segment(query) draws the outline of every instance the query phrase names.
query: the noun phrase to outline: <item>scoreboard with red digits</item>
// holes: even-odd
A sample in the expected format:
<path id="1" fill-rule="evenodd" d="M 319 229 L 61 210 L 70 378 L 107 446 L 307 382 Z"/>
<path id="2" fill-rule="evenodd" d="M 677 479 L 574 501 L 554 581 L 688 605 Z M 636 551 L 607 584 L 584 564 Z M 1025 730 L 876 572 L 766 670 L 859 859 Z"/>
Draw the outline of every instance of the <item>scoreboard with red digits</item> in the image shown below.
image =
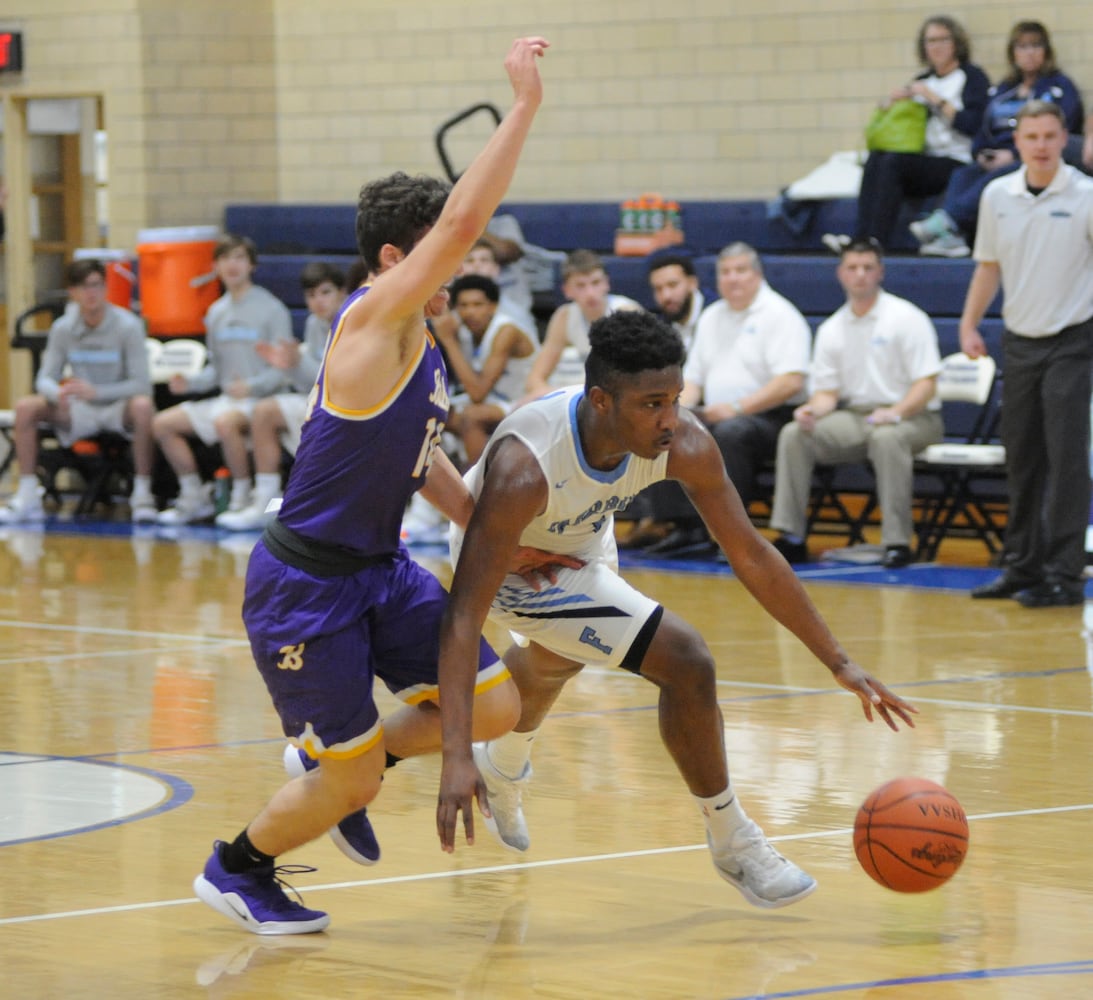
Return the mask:
<path id="1" fill-rule="evenodd" d="M 20 32 L 6 32 L 0 32 L 0 72 L 20 72 L 23 68 L 22 35 Z"/>

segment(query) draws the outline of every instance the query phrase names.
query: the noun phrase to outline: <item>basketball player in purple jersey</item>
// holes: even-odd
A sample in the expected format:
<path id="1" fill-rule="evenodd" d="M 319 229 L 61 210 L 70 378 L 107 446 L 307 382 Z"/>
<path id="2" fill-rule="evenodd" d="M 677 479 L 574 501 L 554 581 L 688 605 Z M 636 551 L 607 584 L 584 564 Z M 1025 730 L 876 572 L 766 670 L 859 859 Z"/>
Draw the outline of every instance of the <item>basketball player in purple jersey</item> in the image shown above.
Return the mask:
<path id="1" fill-rule="evenodd" d="M 243 615 L 253 653 L 291 744 L 285 765 L 298 772 L 231 843 L 218 841 L 193 889 L 201 900 L 256 934 L 296 934 L 323 930 L 330 917 L 287 897 L 278 881 L 274 858 L 331 830 L 343 851 L 365 864 L 377 860 L 379 851 L 363 808 L 376 796 L 387 761 L 440 749 L 437 674 L 439 623 L 448 596 L 435 578 L 411 560 L 399 538 L 402 513 L 416 489 L 460 527 L 468 524 L 474 499 L 438 445 L 448 412 L 447 379 L 439 347 L 425 326 L 425 312 L 487 225 L 508 185 L 543 94 L 536 61 L 548 44 L 542 37 L 517 39 L 504 62 L 515 96 L 508 114 L 451 192 L 440 180 L 396 174 L 362 188 L 356 222 L 359 249 L 374 281 L 350 297 L 335 318 L 281 510 L 253 551 L 248 569 Z M 516 685 L 495 653 L 481 641 L 473 723 L 476 740 L 507 733 L 520 714 Z M 518 572 L 551 578 L 552 566 L 581 563 L 526 550 L 516 560 Z M 406 704 L 382 721 L 371 693 L 376 676 Z"/>

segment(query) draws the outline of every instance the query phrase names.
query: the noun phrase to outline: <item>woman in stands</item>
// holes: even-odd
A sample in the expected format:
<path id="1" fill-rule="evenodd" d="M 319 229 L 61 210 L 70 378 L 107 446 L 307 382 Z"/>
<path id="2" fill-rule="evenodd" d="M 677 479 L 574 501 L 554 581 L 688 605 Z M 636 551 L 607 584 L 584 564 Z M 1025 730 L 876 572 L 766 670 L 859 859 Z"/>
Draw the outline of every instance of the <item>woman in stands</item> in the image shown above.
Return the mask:
<path id="1" fill-rule="evenodd" d="M 973 161 L 953 173 L 947 188 L 944 205 L 925 219 L 911 224 L 911 231 L 921 243 L 920 253 L 933 256 L 966 257 L 970 254 L 969 242 L 974 234 L 982 191 L 992 179 L 1017 170 L 1020 166 L 1013 138 L 1017 111 L 1029 100 L 1036 99 L 1058 104 L 1062 109 L 1071 138 L 1066 161 L 1081 167 L 1083 116 L 1082 100 L 1077 87 L 1056 65 L 1055 55 L 1047 29 L 1038 21 L 1020 21 L 1011 30 L 1007 47 L 1007 55 L 1010 71 L 1002 81 L 990 90 L 987 108 L 972 145 Z"/>
<path id="2" fill-rule="evenodd" d="M 904 202 L 937 195 L 943 192 L 954 170 L 971 162 L 972 138 L 979 126 L 986 106 L 989 81 L 982 69 L 970 62 L 971 48 L 967 34 L 959 23 L 946 16 L 934 16 L 925 21 L 918 32 L 917 55 L 924 70 L 908 83 L 893 90 L 884 104 L 907 98 L 926 105 L 929 113 L 923 153 L 871 152 L 864 166 L 854 240 L 877 239 L 884 247 L 889 244 Z M 850 236 L 827 234 L 823 243 L 836 252 L 852 241 Z"/>

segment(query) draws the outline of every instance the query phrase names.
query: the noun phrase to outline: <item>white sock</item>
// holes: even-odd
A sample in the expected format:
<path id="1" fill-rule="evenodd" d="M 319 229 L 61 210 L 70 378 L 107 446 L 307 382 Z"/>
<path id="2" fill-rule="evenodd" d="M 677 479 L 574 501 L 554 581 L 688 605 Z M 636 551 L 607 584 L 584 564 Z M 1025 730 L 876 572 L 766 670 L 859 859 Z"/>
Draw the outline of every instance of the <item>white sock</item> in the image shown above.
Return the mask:
<path id="1" fill-rule="evenodd" d="M 264 511 L 270 500 L 279 495 L 281 490 L 281 478 L 279 473 L 258 473 L 255 477 L 255 482 L 251 505 L 260 507 Z"/>
<path id="2" fill-rule="evenodd" d="M 17 495 L 22 499 L 29 501 L 37 501 L 39 497 L 38 490 L 39 486 L 39 482 L 36 475 L 20 475 L 18 480 Z"/>
<path id="3" fill-rule="evenodd" d="M 180 495 L 190 497 L 199 495 L 202 491 L 202 484 L 200 476 L 196 473 L 182 475 L 179 477 Z"/>
<path id="4" fill-rule="evenodd" d="M 251 493 L 251 484 L 249 479 L 232 480 L 230 499 L 230 504 L 233 509 L 243 509 L 249 504 Z"/>
<path id="5" fill-rule="evenodd" d="M 495 768 L 505 777 L 516 779 L 522 776 L 529 760 L 533 743 L 538 733 L 538 729 L 525 732 L 511 732 L 487 743 L 487 756 Z"/>
<path id="6" fill-rule="evenodd" d="M 748 822 L 748 818 L 739 803 L 730 781 L 725 790 L 716 796 L 706 798 L 694 796 L 704 819 L 709 836 L 711 848 L 714 853 L 721 853 L 728 850 L 732 836 L 741 826 Z"/>
<path id="7" fill-rule="evenodd" d="M 134 475 L 133 484 L 130 500 L 142 499 L 151 499 L 152 495 L 151 490 L 151 477 L 147 475 Z"/>

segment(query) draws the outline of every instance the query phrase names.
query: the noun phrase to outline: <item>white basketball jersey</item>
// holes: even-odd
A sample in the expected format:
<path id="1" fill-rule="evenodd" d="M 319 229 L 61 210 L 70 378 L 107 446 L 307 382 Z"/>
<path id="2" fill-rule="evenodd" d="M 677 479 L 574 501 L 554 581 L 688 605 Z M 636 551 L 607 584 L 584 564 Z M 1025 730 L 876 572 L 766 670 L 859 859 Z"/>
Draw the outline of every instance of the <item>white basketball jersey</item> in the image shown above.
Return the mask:
<path id="1" fill-rule="evenodd" d="M 584 395 L 584 386 L 574 386 L 545 396 L 507 415 L 493 434 L 481 459 L 464 477 L 476 500 L 481 490 L 484 462 L 497 441 L 509 436 L 520 439 L 535 456 L 548 482 L 549 496 L 546 510 L 529 524 L 521 536 L 521 544 L 560 554 L 615 560 L 614 513 L 625 508 L 643 488 L 666 477 L 667 451 L 650 460 L 629 454 L 618 467 L 607 472 L 591 468 L 585 460 L 577 429 L 577 407 Z"/>

